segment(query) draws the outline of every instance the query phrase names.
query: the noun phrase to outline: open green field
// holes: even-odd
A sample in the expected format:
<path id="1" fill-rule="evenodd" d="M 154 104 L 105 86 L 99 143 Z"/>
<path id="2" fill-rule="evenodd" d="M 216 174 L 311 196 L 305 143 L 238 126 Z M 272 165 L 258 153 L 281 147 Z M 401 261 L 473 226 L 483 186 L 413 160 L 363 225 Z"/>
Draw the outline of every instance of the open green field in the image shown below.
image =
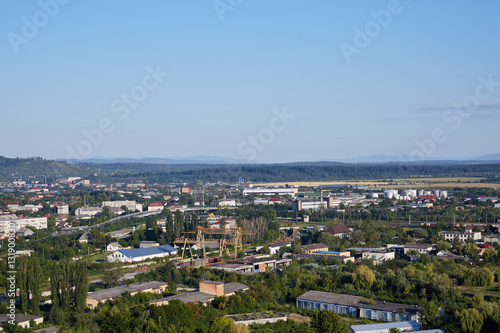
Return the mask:
<path id="1" fill-rule="evenodd" d="M 335 181 L 300 182 L 288 182 L 268 183 L 256 184 L 254 185 L 267 186 L 283 186 L 287 184 L 295 186 L 314 187 L 322 185 L 337 185 L 352 184 L 367 185 L 372 187 L 391 188 L 425 188 L 429 187 L 438 188 L 472 187 L 495 188 L 500 188 L 500 184 L 496 183 L 482 183 L 483 177 L 437 177 L 435 178 L 407 178 L 399 179 L 359 180 Z"/>

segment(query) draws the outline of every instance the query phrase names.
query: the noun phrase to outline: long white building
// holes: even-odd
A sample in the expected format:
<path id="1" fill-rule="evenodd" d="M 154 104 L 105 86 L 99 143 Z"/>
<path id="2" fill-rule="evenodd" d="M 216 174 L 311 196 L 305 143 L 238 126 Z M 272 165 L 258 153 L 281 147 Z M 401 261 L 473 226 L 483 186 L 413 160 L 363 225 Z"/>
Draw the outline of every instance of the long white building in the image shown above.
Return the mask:
<path id="1" fill-rule="evenodd" d="M 127 200 L 123 200 L 119 201 L 105 201 L 102 203 L 102 207 L 108 206 L 106 207 L 122 208 L 120 207 L 125 206 L 132 212 L 133 212 L 137 210 L 142 212 L 143 208 L 142 204 Z"/>
<path id="2" fill-rule="evenodd" d="M 291 188 L 278 187 L 274 188 L 245 188 L 243 191 L 243 195 L 257 194 L 260 195 L 289 195 L 293 196 L 294 195 L 298 192 L 298 188 Z"/>
<path id="3" fill-rule="evenodd" d="M 128 249 L 122 249 L 118 250 L 107 256 L 107 261 L 114 262 L 135 262 L 153 259 L 156 258 L 160 258 L 177 254 L 179 250 L 169 245 L 163 245 L 157 246 L 144 248 L 127 250 Z"/>

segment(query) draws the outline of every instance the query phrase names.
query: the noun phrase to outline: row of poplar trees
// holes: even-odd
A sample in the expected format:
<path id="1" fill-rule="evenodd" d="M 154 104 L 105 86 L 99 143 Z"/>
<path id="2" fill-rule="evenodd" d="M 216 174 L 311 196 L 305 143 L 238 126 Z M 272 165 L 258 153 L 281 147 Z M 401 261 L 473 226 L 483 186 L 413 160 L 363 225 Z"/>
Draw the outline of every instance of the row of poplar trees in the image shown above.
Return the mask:
<path id="1" fill-rule="evenodd" d="M 52 306 L 55 309 L 68 310 L 73 304 L 77 312 L 84 312 L 86 305 L 86 300 L 88 289 L 88 278 L 87 263 L 81 260 L 73 263 L 68 260 L 53 263 L 50 276 L 50 283 Z M 35 315 L 39 315 L 40 311 L 39 304 L 42 298 L 42 285 L 47 279 L 44 275 L 39 259 L 35 256 L 30 257 L 22 256 L 18 260 L 17 287 L 20 291 L 20 305 L 22 313 L 26 313 L 28 309 Z"/>

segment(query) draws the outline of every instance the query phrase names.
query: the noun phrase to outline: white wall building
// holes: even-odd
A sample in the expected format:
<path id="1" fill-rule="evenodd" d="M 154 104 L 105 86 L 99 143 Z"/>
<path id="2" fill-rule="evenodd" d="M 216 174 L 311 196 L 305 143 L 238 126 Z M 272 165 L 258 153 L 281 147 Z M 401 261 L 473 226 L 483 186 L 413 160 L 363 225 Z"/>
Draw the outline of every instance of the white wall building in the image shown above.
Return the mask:
<path id="1" fill-rule="evenodd" d="M 38 230 L 47 228 L 47 217 L 35 217 L 19 218 L 15 215 L 11 214 L 13 215 L 8 215 L 2 216 L 2 219 L 0 219 L 0 232 L 6 232 L 9 228 L 15 232 L 22 228 L 32 227 Z"/>
<path id="2" fill-rule="evenodd" d="M 298 188 L 289 188 L 278 187 L 274 188 L 245 188 L 243 191 L 243 195 L 257 194 L 264 195 L 289 195 L 293 196 L 294 195 L 298 192 Z"/>
<path id="3" fill-rule="evenodd" d="M 123 206 L 126 206 L 131 212 L 135 212 L 137 210 L 142 212 L 143 208 L 142 204 L 138 203 L 134 202 L 136 201 L 120 200 L 122 201 L 105 201 L 102 203 L 102 207 L 106 206 L 119 208 Z"/>
<path id="4" fill-rule="evenodd" d="M 99 207 L 81 207 L 75 210 L 75 217 L 81 219 L 89 219 L 99 213 L 101 213 L 102 209 Z"/>
<path id="5" fill-rule="evenodd" d="M 417 190 L 415 189 L 407 189 L 403 191 L 403 196 L 411 198 L 416 198 L 417 196 Z"/>
<path id="6" fill-rule="evenodd" d="M 225 206 L 232 207 L 236 206 L 236 200 L 234 199 L 223 199 L 219 201 L 218 205 L 221 206 Z"/>
<path id="7" fill-rule="evenodd" d="M 169 245 L 164 245 L 160 246 L 138 249 L 128 250 L 122 249 L 118 250 L 107 256 L 107 260 L 113 262 L 117 261 L 122 262 L 135 262 L 153 259 L 156 258 L 160 258 L 177 254 L 178 250 L 173 247 Z"/>
<path id="8" fill-rule="evenodd" d="M 475 241 L 481 239 L 481 232 L 476 232 L 468 231 L 464 232 L 454 231 L 442 231 L 438 233 L 439 235 L 444 237 L 446 241 L 454 241 L 455 238 L 458 238 L 459 242 L 462 243 L 466 243 L 467 239 L 471 238 Z"/>
<path id="9" fill-rule="evenodd" d="M 398 196 L 398 190 L 392 189 L 388 190 L 385 190 L 384 193 L 384 198 L 386 198 L 390 199 L 395 197 L 396 199 Z"/>

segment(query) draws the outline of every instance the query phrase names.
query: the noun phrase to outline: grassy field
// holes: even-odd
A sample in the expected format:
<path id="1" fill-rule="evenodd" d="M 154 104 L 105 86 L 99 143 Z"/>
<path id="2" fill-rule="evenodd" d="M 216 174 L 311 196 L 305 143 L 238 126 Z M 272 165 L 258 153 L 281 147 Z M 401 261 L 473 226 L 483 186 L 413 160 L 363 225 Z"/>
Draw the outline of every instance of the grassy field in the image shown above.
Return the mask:
<path id="1" fill-rule="evenodd" d="M 406 187 L 419 188 L 435 187 L 443 188 L 470 187 L 500 188 L 500 184 L 496 183 L 481 183 L 480 181 L 485 179 L 482 177 L 441 177 L 437 178 L 410 178 L 387 180 L 358 180 L 336 181 L 297 182 L 262 183 L 254 185 L 269 186 L 284 186 L 285 184 L 297 186 L 314 187 L 321 185 L 345 185 L 346 183 L 350 184 L 367 185 L 373 187 L 408 188 Z"/>

